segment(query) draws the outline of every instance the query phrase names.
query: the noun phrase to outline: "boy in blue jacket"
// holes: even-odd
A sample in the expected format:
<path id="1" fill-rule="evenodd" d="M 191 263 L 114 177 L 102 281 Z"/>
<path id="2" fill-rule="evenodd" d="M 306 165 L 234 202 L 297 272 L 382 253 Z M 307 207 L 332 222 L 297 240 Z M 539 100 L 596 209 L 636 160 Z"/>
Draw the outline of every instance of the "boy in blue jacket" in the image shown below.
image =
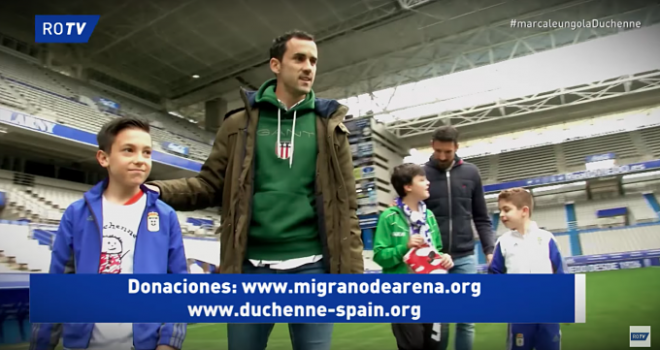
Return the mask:
<path id="1" fill-rule="evenodd" d="M 84 194 L 84 198 L 72 203 L 65 211 L 53 244 L 50 273 L 107 274 L 187 274 L 187 266 L 182 236 L 176 213 L 171 207 L 158 199 L 158 194 L 147 189 L 143 184 L 150 174 L 152 145 L 149 125 L 139 120 L 130 118 L 118 118 L 105 125 L 97 135 L 98 146 L 97 160 L 108 172 L 108 178 Z M 180 350 L 186 334 L 187 325 L 167 323 L 158 324 L 98 323 L 94 324 L 34 324 L 30 349 L 39 350 L 54 350 L 62 336 L 64 349 L 115 350 Z"/>

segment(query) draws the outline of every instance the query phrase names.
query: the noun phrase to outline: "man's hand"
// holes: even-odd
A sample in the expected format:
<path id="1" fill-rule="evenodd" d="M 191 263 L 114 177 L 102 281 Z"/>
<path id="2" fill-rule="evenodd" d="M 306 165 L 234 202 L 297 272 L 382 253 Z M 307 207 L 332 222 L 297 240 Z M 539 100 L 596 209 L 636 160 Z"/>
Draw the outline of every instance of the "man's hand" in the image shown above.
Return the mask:
<path id="1" fill-rule="evenodd" d="M 176 348 L 166 345 L 158 345 L 156 349 L 157 350 L 177 350 Z"/>
<path id="2" fill-rule="evenodd" d="M 410 238 L 408 244 L 408 248 L 419 247 L 421 247 L 425 243 L 424 239 L 421 235 L 417 234 L 410 236 Z"/>
<path id="3" fill-rule="evenodd" d="M 490 265 L 492 261 L 493 257 L 493 254 L 488 254 L 486 255 L 487 265 Z"/>
<path id="4" fill-rule="evenodd" d="M 153 191 L 159 194 L 160 194 L 160 190 L 159 187 L 153 185 L 145 184 L 143 185 L 148 188 L 148 189 Z"/>
<path id="5" fill-rule="evenodd" d="M 441 265 L 444 269 L 449 270 L 454 266 L 453 260 L 450 255 L 446 254 L 442 254 L 440 258 L 441 262 Z"/>

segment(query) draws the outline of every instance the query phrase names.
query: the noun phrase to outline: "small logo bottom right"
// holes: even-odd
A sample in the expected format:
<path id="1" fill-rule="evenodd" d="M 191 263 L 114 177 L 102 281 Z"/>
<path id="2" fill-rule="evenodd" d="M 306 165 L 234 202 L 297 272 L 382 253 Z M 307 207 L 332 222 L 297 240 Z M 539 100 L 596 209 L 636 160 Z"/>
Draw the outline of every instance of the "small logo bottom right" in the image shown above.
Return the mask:
<path id="1" fill-rule="evenodd" d="M 651 347 L 651 326 L 630 326 L 629 338 L 630 342 L 630 347 Z"/>

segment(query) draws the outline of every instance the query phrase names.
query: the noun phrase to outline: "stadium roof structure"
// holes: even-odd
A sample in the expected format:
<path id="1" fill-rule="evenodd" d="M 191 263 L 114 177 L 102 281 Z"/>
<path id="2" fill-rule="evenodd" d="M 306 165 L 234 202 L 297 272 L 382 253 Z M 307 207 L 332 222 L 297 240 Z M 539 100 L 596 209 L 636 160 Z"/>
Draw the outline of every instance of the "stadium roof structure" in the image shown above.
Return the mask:
<path id="1" fill-rule="evenodd" d="M 319 70 L 315 88 L 319 96 L 341 99 L 363 95 L 371 96 L 379 91 L 513 59 L 618 33 L 630 28 L 605 27 L 589 28 L 562 28 L 540 25 L 529 27 L 529 21 L 589 21 L 593 19 L 624 21 L 640 21 L 645 27 L 660 22 L 660 6 L 657 1 L 639 0 L 277 0 L 224 1 L 192 0 L 47 1 L 26 0 L 0 2 L 0 31 L 31 43 L 34 36 L 33 16 L 36 8 L 40 14 L 100 14 L 101 18 L 89 44 L 69 46 L 66 53 L 62 45 L 49 47 L 59 61 L 75 60 L 86 67 L 123 80 L 172 100 L 171 106 L 189 116 L 203 119 L 203 101 L 221 96 L 230 103 L 238 98 L 237 87 L 255 88 L 272 75 L 268 67 L 268 48 L 273 37 L 293 28 L 309 31 L 317 37 L 320 53 Z M 466 124 L 483 123 L 508 113 L 509 109 L 497 106 L 486 111 L 460 109 L 450 116 L 426 115 L 392 124 L 391 130 L 401 137 L 418 136 L 419 132 L 410 133 L 406 130 L 428 130 L 443 123 Z M 520 109 L 534 110 L 534 104 L 518 104 Z M 623 80 L 622 85 L 638 86 Z"/>
<path id="2" fill-rule="evenodd" d="M 472 126 L 493 132 L 492 124 L 485 128 L 489 122 L 497 122 L 502 130 L 508 131 L 551 123 L 555 124 L 567 120 L 613 113 L 660 103 L 660 24 L 609 36 L 596 38 L 588 41 L 453 74 L 387 89 L 372 94 L 370 99 L 364 95 L 344 100 L 353 110 L 370 109 L 368 113 L 388 126 L 389 130 L 401 138 L 410 138 L 431 133 L 438 126 L 448 123 L 463 129 Z"/>

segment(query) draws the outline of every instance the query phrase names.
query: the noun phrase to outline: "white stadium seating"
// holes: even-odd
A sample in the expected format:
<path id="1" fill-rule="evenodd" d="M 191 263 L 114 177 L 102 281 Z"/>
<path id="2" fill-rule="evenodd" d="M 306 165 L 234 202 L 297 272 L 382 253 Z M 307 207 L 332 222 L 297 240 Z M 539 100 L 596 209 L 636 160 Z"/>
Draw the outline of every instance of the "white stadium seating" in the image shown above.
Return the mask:
<path id="1" fill-rule="evenodd" d="M 583 254 L 588 255 L 592 255 L 614 253 L 660 249 L 660 225 L 645 226 L 608 230 L 585 233 L 580 234 L 580 238 Z"/>
<path id="2" fill-rule="evenodd" d="M 90 86 L 83 86 L 69 78 L 47 70 L 35 64 L 31 64 L 9 55 L 0 53 L 0 103 L 24 109 L 31 114 L 92 133 L 97 133 L 105 122 L 120 116 L 100 111 L 92 101 L 93 97 L 104 96 L 121 103 L 123 114 L 139 116 L 151 122 L 154 127 L 152 135 L 155 142 L 173 142 L 190 148 L 190 159 L 203 161 L 211 150 L 210 142 L 215 138 L 213 134 L 203 130 L 189 122 L 152 108 L 142 107 L 118 96 Z"/>
<path id="3" fill-rule="evenodd" d="M 27 104 L 25 100 L 20 97 L 8 84 L 5 80 L 0 77 L 0 99 L 3 103 L 13 107 L 21 108 L 25 108 Z"/>
<path id="4" fill-rule="evenodd" d="M 567 225 L 566 214 L 566 210 L 564 205 L 554 205 L 545 207 L 540 206 L 536 208 L 533 213 L 533 219 L 537 222 L 540 227 L 544 227 L 546 230 L 553 231 L 565 231 L 568 229 Z"/>
<path id="5" fill-rule="evenodd" d="M 645 200 L 641 194 L 632 194 L 623 198 L 607 199 L 594 202 L 576 202 L 575 208 L 577 216 L 578 226 L 582 228 L 593 228 L 599 226 L 599 221 L 595 214 L 599 210 L 620 207 L 626 207 L 631 213 L 633 218 L 638 222 L 645 222 L 657 219 L 656 214 Z"/>
<path id="6" fill-rule="evenodd" d="M 554 154 L 553 146 L 544 146 L 535 148 L 518 151 L 503 153 L 499 155 L 497 182 L 504 182 L 522 179 L 538 177 L 550 174 L 559 174 L 557 162 L 555 157 L 549 157 L 548 155 Z M 523 159 L 526 161 L 521 161 Z"/>
<path id="7" fill-rule="evenodd" d="M 557 235 L 555 238 L 559 249 L 563 256 L 565 257 L 572 256 L 571 249 L 571 244 L 570 239 L 568 235 Z"/>
<path id="8" fill-rule="evenodd" d="M 85 191 L 92 186 L 60 180 L 40 177 L 35 177 L 35 185 L 28 186 L 13 183 L 14 173 L 0 169 L 0 189 L 8 192 L 9 211 L 19 218 L 41 223 L 58 224 L 65 209 L 72 203 L 82 198 Z M 195 211 L 191 212 L 177 212 L 183 233 L 202 236 L 211 235 L 220 224 L 219 214 L 211 211 Z"/>
<path id="9" fill-rule="evenodd" d="M 620 133 L 618 134 L 608 135 L 604 136 L 574 141 L 570 142 L 570 147 L 563 147 L 566 170 L 568 172 L 578 171 L 584 169 L 584 163 L 587 156 L 596 154 L 613 153 L 616 155 L 618 161 L 622 164 L 632 163 L 638 160 L 639 154 L 632 139 L 632 133 Z"/>
<path id="10" fill-rule="evenodd" d="M 28 270 L 38 272 L 47 272 L 50 265 L 51 254 L 49 253 L 50 247 L 47 245 L 42 245 L 36 240 L 31 238 L 30 233 L 30 227 L 27 225 L 20 225 L 5 223 L 0 223 L 0 231 L 3 235 L 3 239 L 0 243 L 0 250 L 2 250 L 5 257 L 13 259 L 15 264 L 23 266 Z M 6 266 L 3 267 L 7 270 Z"/>
<path id="11" fill-rule="evenodd" d="M 653 127 L 629 132 L 605 135 L 562 143 L 500 153 L 486 156 L 466 157 L 466 160 L 478 166 L 485 184 L 496 183 L 539 177 L 584 170 L 584 162 L 587 156 L 608 153 L 614 153 L 618 164 L 627 164 L 656 159 L 660 159 L 660 127 Z"/>

